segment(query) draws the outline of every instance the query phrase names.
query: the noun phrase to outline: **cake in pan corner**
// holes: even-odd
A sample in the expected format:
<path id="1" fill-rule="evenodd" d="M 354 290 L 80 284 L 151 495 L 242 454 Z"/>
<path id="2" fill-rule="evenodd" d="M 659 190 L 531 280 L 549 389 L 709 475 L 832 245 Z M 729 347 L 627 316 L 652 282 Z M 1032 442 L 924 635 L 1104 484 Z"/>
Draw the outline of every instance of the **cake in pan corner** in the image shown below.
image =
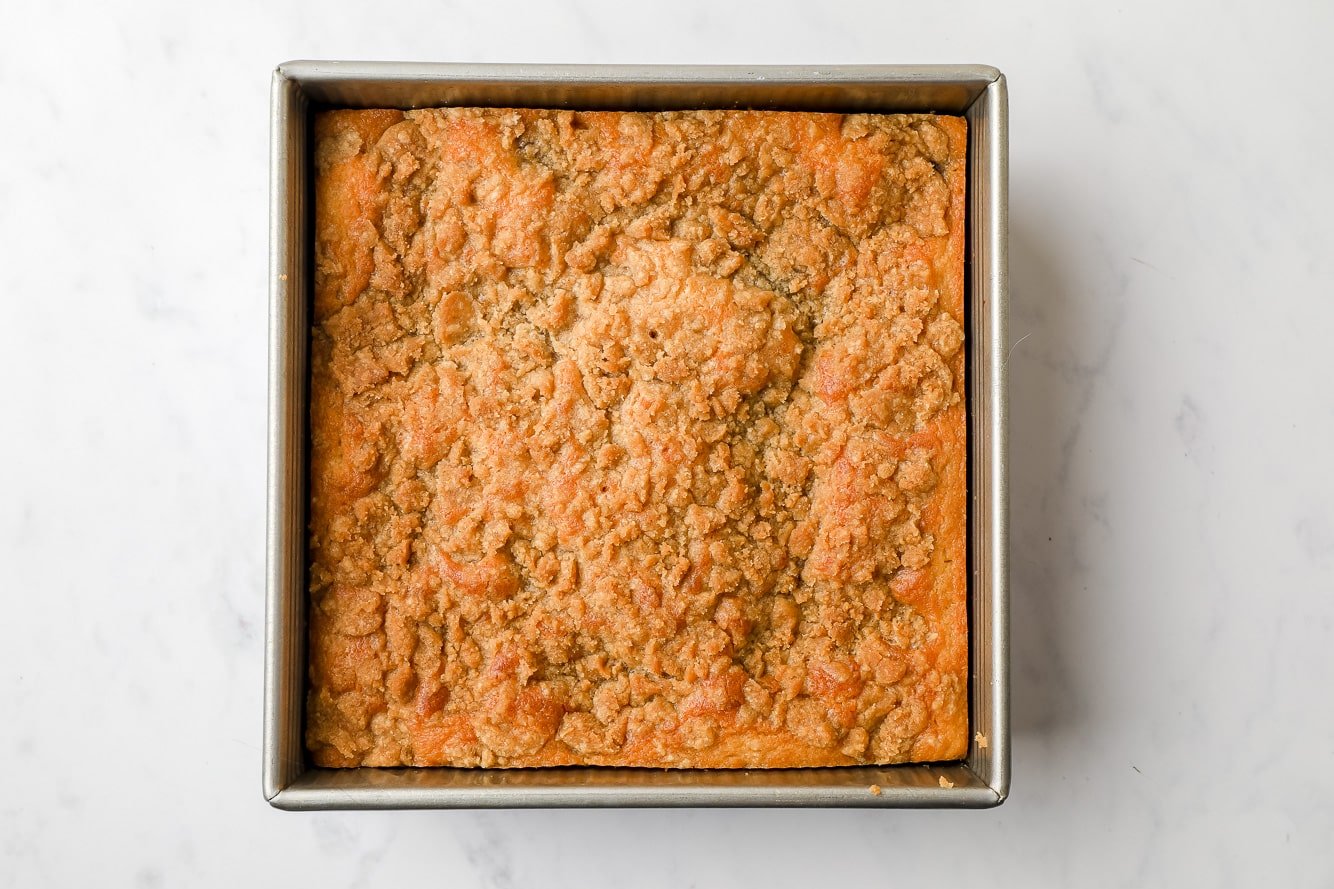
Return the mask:
<path id="1" fill-rule="evenodd" d="M 321 112 L 316 118 L 315 288 L 311 359 L 310 681 L 306 738 L 316 765 L 525 767 L 571 764 L 703 768 L 823 766 L 959 759 L 967 748 L 966 503 L 963 294 L 966 129 L 960 117 L 735 111 L 635 113 L 452 108 Z"/>

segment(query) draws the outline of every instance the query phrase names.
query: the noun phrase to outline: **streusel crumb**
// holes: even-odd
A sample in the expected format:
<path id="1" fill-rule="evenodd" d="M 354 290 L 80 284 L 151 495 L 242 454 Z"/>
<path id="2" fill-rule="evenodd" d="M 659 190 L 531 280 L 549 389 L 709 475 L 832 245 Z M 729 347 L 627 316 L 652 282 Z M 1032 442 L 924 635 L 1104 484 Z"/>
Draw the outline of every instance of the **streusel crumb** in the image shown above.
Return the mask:
<path id="1" fill-rule="evenodd" d="M 312 399 L 309 746 L 319 766 L 519 766 L 788 767 L 957 759 L 967 746 L 963 271 L 965 124 L 961 118 L 731 111 L 612 113 L 457 108 L 415 111 L 335 111 L 317 114 Z"/>

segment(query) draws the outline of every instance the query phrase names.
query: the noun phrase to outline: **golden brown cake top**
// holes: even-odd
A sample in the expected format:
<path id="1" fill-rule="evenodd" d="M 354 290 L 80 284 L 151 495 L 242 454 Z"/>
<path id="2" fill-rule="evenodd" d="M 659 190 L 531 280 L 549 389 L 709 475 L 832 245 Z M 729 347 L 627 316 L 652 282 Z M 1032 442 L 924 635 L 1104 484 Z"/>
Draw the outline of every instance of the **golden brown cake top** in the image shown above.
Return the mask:
<path id="1" fill-rule="evenodd" d="M 316 294 L 312 349 L 311 682 L 307 739 L 318 765 L 481 765 L 802 766 L 958 758 L 967 744 L 962 304 L 965 126 L 960 118 L 763 112 L 577 113 L 526 109 L 322 112 L 316 119 Z"/>

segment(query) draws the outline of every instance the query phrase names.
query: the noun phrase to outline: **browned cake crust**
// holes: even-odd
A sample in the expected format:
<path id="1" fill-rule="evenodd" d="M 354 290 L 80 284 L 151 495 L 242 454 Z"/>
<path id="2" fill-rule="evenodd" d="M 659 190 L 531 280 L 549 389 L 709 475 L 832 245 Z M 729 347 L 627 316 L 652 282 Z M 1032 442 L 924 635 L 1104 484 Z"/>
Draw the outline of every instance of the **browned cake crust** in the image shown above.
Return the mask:
<path id="1" fill-rule="evenodd" d="M 963 291 L 965 121 L 952 117 L 750 112 L 602 113 L 454 109 L 335 111 L 317 116 L 316 283 L 312 360 L 310 692 L 307 742 L 318 765 L 789 767 L 946 760 L 962 756 L 967 743 Z"/>

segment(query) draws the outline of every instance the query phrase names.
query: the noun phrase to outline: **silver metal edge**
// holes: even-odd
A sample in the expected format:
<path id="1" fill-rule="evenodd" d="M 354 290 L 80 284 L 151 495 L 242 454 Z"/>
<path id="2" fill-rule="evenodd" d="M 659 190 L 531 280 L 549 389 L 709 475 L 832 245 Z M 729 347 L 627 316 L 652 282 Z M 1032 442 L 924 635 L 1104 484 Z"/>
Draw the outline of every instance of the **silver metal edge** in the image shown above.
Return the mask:
<path id="1" fill-rule="evenodd" d="M 307 212 L 303 174 L 306 123 L 299 83 L 278 72 L 273 75 L 271 94 L 270 235 L 269 438 L 267 489 L 267 580 L 263 752 L 263 793 L 271 802 L 299 776 L 302 760 L 300 738 L 304 649 L 300 629 L 303 603 L 302 566 L 293 556 L 292 541 L 304 539 L 304 482 L 300 456 L 304 451 L 303 434 L 306 321 L 304 244 Z"/>
<path id="2" fill-rule="evenodd" d="M 999 74 L 985 92 L 991 110 L 988 131 L 991 144 L 987 174 L 991 202 L 989 247 L 992 332 L 989 348 L 991 368 L 992 430 L 991 526 L 992 614 L 992 719 L 996 743 L 985 778 L 997 795 L 997 805 L 1002 804 L 1009 795 L 1011 742 L 1010 726 L 1009 539 L 1008 437 L 1008 375 L 1006 357 L 1009 294 L 1008 253 L 1008 91 L 1005 77 Z"/>
<path id="3" fill-rule="evenodd" d="M 899 788 L 891 804 L 884 801 L 890 787 L 875 795 L 866 786 L 788 787 L 776 784 L 765 788 L 727 788 L 705 787 L 647 788 L 593 786 L 580 788 L 558 787 L 513 788 L 501 794 L 491 787 L 443 788 L 379 788 L 363 787 L 348 789 L 308 787 L 299 782 L 282 791 L 270 801 L 274 807 L 288 811 L 418 809 L 567 808 L 602 807 L 646 808 L 712 807 L 723 808 L 773 808 L 777 807 L 982 809 L 997 806 L 996 792 L 984 784 L 964 787 Z"/>
<path id="4" fill-rule="evenodd" d="M 322 84 L 353 79 L 395 82 L 477 80 L 537 84 L 554 82 L 683 84 L 755 82 L 765 84 L 793 83 L 798 84 L 881 82 L 891 79 L 900 83 L 974 84 L 982 89 L 1003 76 L 992 66 L 971 64 L 790 66 L 686 65 L 523 64 L 291 60 L 280 64 L 276 71 L 282 76 L 296 81 L 312 94 Z"/>
<path id="5" fill-rule="evenodd" d="M 939 111 L 961 114 L 999 74 L 993 67 L 969 65 L 865 66 L 680 66 L 510 65 L 433 63 L 294 61 L 279 66 L 282 73 L 299 81 L 311 102 L 340 106 L 365 107 L 389 105 L 406 108 L 445 104 L 505 106 L 647 109 L 706 107 L 805 108 L 827 103 L 830 92 L 838 92 L 838 104 L 845 110 L 877 110 L 889 99 L 901 111 Z"/>
<path id="6" fill-rule="evenodd" d="M 971 768 L 994 789 L 998 806 L 1009 792 L 1008 615 L 1007 385 L 1004 352 L 1008 306 L 1007 249 L 1008 206 L 1007 109 L 1004 77 L 999 75 L 968 111 L 972 165 L 970 172 L 970 303 L 973 350 L 971 363 L 970 408 L 972 551 L 970 654 L 972 675 L 970 684 L 972 727 L 988 739 L 985 749 L 974 738 L 967 761 Z"/>
<path id="7" fill-rule="evenodd" d="M 823 67 L 491 65 L 297 61 L 282 64 L 274 73 L 271 193 L 271 305 L 268 590 L 265 697 L 264 792 L 271 805 L 287 810 L 336 809 L 612 806 L 825 806 L 989 808 L 1003 802 L 1009 790 L 1007 509 L 1005 472 L 1005 388 L 1003 354 L 1006 290 L 1007 107 L 1004 75 L 990 66 L 845 66 Z M 287 645 L 293 631 L 300 637 L 302 566 L 285 557 L 293 534 L 304 542 L 300 439 L 304 407 L 298 382 L 305 373 L 305 310 L 301 262 L 305 208 L 294 214 L 283 202 L 296 182 L 303 201 L 304 91 L 346 79 L 381 81 L 512 81 L 517 83 L 755 84 L 940 83 L 982 88 L 973 105 L 986 104 L 982 116 L 988 128 L 987 150 L 969 161 L 970 177 L 989 179 L 987 207 L 978 242 L 987 271 L 982 282 L 989 296 L 987 350 L 979 357 L 987 362 L 987 509 L 978 515 L 991 525 L 985 548 L 988 655 L 985 665 L 989 702 L 983 720 L 991 730 L 989 754 L 980 758 L 974 743 L 966 764 L 951 767 L 984 786 L 927 787 L 885 786 L 878 797 L 865 792 L 862 785 L 679 788 L 610 786 L 412 787 L 320 787 L 316 779 L 323 770 L 301 774 L 302 639 Z"/>

